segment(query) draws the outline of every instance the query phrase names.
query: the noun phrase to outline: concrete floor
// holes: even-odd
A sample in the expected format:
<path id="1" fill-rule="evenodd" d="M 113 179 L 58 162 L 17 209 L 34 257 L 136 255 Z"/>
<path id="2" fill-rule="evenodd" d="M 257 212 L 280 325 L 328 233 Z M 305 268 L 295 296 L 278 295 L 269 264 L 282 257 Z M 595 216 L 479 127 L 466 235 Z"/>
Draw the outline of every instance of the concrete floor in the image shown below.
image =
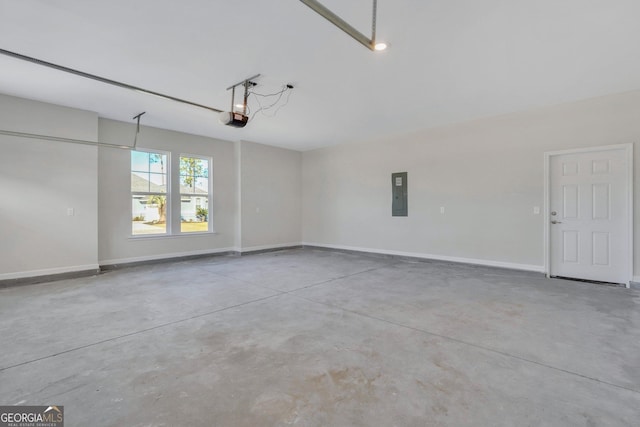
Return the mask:
<path id="1" fill-rule="evenodd" d="M 640 291 L 545 278 L 538 274 L 436 262 L 419 262 L 318 250 L 298 249 L 240 257 L 218 257 L 116 270 L 95 277 L 0 289 L 0 404 L 64 404 L 67 426 L 565 426 L 640 426 Z"/>

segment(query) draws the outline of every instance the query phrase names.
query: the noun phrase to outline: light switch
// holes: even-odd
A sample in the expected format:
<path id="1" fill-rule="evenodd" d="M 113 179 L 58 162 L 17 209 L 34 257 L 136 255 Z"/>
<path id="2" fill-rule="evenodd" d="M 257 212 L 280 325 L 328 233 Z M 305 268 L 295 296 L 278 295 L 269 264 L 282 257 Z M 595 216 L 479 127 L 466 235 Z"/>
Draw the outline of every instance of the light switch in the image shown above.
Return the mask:
<path id="1" fill-rule="evenodd" d="M 74 208 L 67 208 L 67 216 L 74 216 Z"/>
<path id="2" fill-rule="evenodd" d="M 538 215 L 540 214 L 540 207 L 538 206 L 534 206 L 533 209 L 533 214 Z"/>
<path id="3" fill-rule="evenodd" d="M 441 207 L 440 208 L 440 213 L 443 214 L 445 213 L 445 207 L 443 206 Z"/>

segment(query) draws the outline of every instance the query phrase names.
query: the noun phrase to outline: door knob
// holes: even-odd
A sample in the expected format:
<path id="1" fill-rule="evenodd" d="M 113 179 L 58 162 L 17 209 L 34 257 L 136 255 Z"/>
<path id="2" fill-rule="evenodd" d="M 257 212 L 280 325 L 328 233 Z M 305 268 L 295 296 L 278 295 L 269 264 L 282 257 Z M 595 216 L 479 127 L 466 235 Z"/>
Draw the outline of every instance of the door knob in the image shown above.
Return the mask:
<path id="1" fill-rule="evenodd" d="M 563 222 L 559 221 L 553 220 L 552 219 L 551 224 L 559 224 Z"/>

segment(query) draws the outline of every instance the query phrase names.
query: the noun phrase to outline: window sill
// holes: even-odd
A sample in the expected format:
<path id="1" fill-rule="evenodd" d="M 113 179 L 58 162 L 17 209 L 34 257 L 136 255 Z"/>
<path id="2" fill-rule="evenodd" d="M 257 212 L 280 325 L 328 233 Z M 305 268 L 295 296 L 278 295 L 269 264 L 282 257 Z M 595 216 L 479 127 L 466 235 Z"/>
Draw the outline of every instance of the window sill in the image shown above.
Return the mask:
<path id="1" fill-rule="evenodd" d="M 182 238 L 196 236 L 202 236 L 200 237 L 207 236 L 218 235 L 219 233 L 215 231 L 210 232 L 195 232 L 175 234 L 164 234 L 134 235 L 130 235 L 127 240 L 144 240 L 167 239 Z"/>

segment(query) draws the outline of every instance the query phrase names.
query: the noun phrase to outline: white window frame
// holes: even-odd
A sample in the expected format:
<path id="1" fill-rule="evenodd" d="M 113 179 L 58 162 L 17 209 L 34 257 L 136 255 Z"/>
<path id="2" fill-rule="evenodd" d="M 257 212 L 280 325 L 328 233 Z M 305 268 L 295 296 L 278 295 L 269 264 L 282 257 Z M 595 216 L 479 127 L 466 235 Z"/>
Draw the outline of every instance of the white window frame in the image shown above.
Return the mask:
<path id="1" fill-rule="evenodd" d="M 130 237 L 135 239 L 142 238 L 158 238 L 167 237 L 172 235 L 172 229 L 171 225 L 172 221 L 172 211 L 171 207 L 172 201 L 172 189 L 171 152 L 167 151 L 139 147 L 139 148 L 130 152 L 141 152 L 155 154 L 165 155 L 166 159 L 165 166 L 166 170 L 165 174 L 166 178 L 166 193 L 144 192 L 134 192 L 131 188 L 131 176 L 133 172 L 131 165 L 131 153 L 129 157 L 129 199 L 130 213 L 129 217 L 133 218 L 132 204 L 133 196 L 137 194 L 154 195 L 162 195 L 166 196 L 166 201 L 165 214 L 166 218 L 165 227 L 165 232 L 161 233 L 145 234 L 133 234 L 133 228 L 131 223 L 129 229 Z"/>
<path id="2" fill-rule="evenodd" d="M 193 235 L 214 233 L 212 214 L 213 200 L 213 181 L 212 176 L 213 162 L 213 158 L 209 156 L 187 153 L 179 153 L 178 158 L 177 187 L 179 192 L 181 185 L 181 176 L 179 167 L 181 158 L 184 157 L 195 158 L 208 161 L 208 175 L 207 202 L 206 204 L 208 213 L 207 224 L 207 231 L 193 232 L 182 232 L 182 220 L 179 221 L 179 228 L 176 234 L 185 235 Z M 180 210 L 178 213 L 178 218 L 182 218 L 182 193 L 179 194 L 180 202 Z M 196 197 L 196 195 L 185 194 L 185 196 Z M 197 197 L 202 197 L 202 195 L 198 195 Z"/>
<path id="3" fill-rule="evenodd" d="M 213 157 L 204 155 L 161 150 L 152 148 L 139 147 L 134 151 L 165 155 L 166 159 L 165 171 L 166 177 L 166 193 L 138 192 L 131 191 L 131 154 L 129 158 L 129 216 L 130 220 L 129 233 L 129 239 L 150 239 L 177 238 L 185 236 L 194 236 L 210 234 L 216 234 L 213 222 Z M 191 157 L 208 161 L 208 189 L 206 206 L 208 211 L 207 231 L 181 232 L 181 212 L 182 194 L 180 190 L 180 157 Z M 166 196 L 166 221 L 164 233 L 144 234 L 133 234 L 133 228 L 131 222 L 133 215 L 132 197 L 137 194 L 152 195 L 156 194 Z M 185 196 L 195 197 L 196 195 L 191 195 L 185 194 Z M 197 195 L 199 198 L 204 195 Z"/>

